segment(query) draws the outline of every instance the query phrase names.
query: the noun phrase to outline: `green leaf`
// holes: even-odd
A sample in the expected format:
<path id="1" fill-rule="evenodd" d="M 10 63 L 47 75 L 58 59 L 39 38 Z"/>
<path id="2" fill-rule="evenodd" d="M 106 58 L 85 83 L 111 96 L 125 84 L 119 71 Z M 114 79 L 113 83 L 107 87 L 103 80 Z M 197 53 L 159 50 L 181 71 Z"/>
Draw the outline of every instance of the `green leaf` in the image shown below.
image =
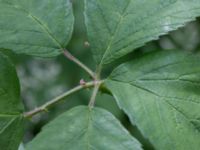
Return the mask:
<path id="1" fill-rule="evenodd" d="M 19 146 L 23 136 L 23 121 L 24 121 L 22 116 L 23 108 L 22 104 L 20 101 L 20 96 L 19 83 L 16 72 L 14 67 L 11 63 L 8 58 L 1 53 L 0 54 L 0 148 L 3 150 L 14 150 L 18 149 Z"/>
<path id="2" fill-rule="evenodd" d="M 72 32 L 73 28 L 74 19 L 72 11 L 72 8 L 70 0 L 42 0 L 44 1 L 38 0 L 0 0 L 0 44 L 0 48 L 10 49 L 18 53 L 23 53 L 31 55 L 39 56 L 44 57 L 49 57 L 59 55 L 66 46 L 71 37 Z"/>
<path id="3" fill-rule="evenodd" d="M 25 150 L 24 145 L 25 144 L 21 143 L 18 150 Z"/>
<path id="4" fill-rule="evenodd" d="M 110 113 L 102 109 L 96 108 L 91 110 L 85 106 L 80 106 L 74 108 L 67 112 L 63 114 L 47 125 L 43 129 L 35 139 L 27 145 L 26 149 L 29 150 L 69 150 L 67 149 L 74 150 L 118 150 L 116 149 L 125 150 L 140 150 L 142 149 L 138 141 L 131 136 L 122 126 L 116 118 Z"/>
<path id="5" fill-rule="evenodd" d="M 137 125 L 142 132 L 153 144 L 157 149 L 164 150 L 198 150 L 200 146 L 200 72 L 200 59 L 191 54 L 186 54 L 182 52 L 171 51 L 167 52 L 157 52 L 151 53 L 130 62 L 123 64 L 116 69 L 114 71 L 107 80 L 106 84 L 111 91 L 118 104 L 128 115 L 132 123 Z"/>
<path id="6" fill-rule="evenodd" d="M 170 31 L 174 30 L 182 26 L 187 22 L 195 19 L 195 17 L 200 16 L 200 1 L 198 0 L 141 0 L 85 0 L 85 17 L 89 40 L 90 42 L 92 51 L 97 64 L 104 65 L 110 63 L 118 58 L 123 56 L 135 49 L 142 46 L 147 42 L 157 39 L 161 35 L 165 34 Z"/>

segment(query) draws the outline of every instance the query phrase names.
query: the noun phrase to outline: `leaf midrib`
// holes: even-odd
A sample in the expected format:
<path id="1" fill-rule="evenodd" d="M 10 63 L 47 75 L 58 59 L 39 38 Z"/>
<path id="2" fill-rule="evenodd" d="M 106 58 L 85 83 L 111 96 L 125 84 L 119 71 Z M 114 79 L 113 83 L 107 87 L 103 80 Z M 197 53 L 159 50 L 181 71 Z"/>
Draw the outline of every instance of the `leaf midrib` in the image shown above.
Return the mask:
<path id="1" fill-rule="evenodd" d="M 82 136 L 85 136 L 86 144 L 86 146 L 87 150 L 92 150 L 91 147 L 95 148 L 91 145 L 93 144 L 90 144 L 90 137 L 89 135 L 90 131 L 90 127 L 92 123 L 92 114 L 91 114 L 93 110 L 88 109 L 90 108 L 85 108 L 85 107 L 83 108 L 88 110 L 84 110 L 86 114 L 85 116 L 86 126 L 82 129 L 81 130 L 77 136 L 73 137 L 64 143 L 69 143 L 76 140 L 76 138 L 78 138 Z M 59 148 L 61 149 L 65 147 L 65 145 L 63 145 Z"/>
<path id="2" fill-rule="evenodd" d="M 108 52 L 110 52 L 110 48 L 114 39 L 115 36 L 118 31 L 121 24 L 124 18 L 124 15 L 128 7 L 131 2 L 131 0 L 129 0 L 126 7 L 124 8 L 123 12 L 120 17 L 119 22 L 118 20 L 117 26 L 114 31 L 113 35 L 111 35 L 111 38 L 108 44 L 107 48 L 104 53 L 103 55 L 100 63 L 99 66 L 101 66 L 105 63 L 103 62 Z"/>
<path id="3" fill-rule="evenodd" d="M 92 119 L 91 120 L 92 115 L 91 114 L 92 112 L 90 111 L 93 111 L 88 109 L 87 112 L 88 110 L 87 115 L 87 125 L 86 134 L 87 146 L 87 150 L 90 150 L 91 145 L 90 142 L 90 137 L 89 133 L 90 129 L 90 126 Z"/>
<path id="4" fill-rule="evenodd" d="M 63 47 L 59 42 L 50 31 L 48 27 L 45 26 L 39 18 L 35 16 L 30 12 L 24 8 L 21 7 L 21 6 L 13 4 L 14 3 L 4 2 L 6 4 L 14 8 L 24 12 L 28 15 L 26 16 L 30 16 L 30 17 L 34 22 L 40 26 L 40 27 L 48 36 L 60 49 L 63 49 Z"/>

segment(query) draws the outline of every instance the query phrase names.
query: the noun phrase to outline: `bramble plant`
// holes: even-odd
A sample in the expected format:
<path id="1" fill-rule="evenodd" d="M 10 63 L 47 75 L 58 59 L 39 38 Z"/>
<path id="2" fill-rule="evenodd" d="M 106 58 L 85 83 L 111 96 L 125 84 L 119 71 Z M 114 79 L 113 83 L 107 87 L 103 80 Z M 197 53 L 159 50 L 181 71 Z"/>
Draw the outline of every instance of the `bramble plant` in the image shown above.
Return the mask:
<path id="1" fill-rule="evenodd" d="M 142 146 L 139 141 L 130 134 L 113 115 L 106 110 L 95 107 L 96 94 L 100 91 L 104 91 L 114 97 L 118 105 L 128 116 L 132 124 L 137 126 L 141 132 L 152 144 L 158 150 L 200 150 L 200 57 L 181 51 L 158 51 L 152 52 L 131 61 L 123 63 L 113 70 L 108 77 L 102 78 L 102 71 L 110 64 L 145 44 L 150 41 L 158 39 L 158 37 L 178 28 L 183 26 L 188 22 L 193 20 L 200 15 L 200 0 L 194 0 L 85 0 L 85 23 L 87 30 L 89 43 L 96 65 L 95 71 L 92 70 L 69 52 L 66 48 L 73 31 L 74 19 L 71 0 L 0 0 L 0 48 L 11 50 L 19 54 L 25 54 L 40 57 L 55 57 L 62 54 L 82 68 L 91 77 L 91 81 L 81 81 L 80 85 L 53 99 L 35 109 L 28 112 L 24 112 L 24 108 L 20 98 L 20 87 L 17 75 L 14 66 L 6 55 L 0 52 L 0 150 L 17 150 L 21 142 L 24 135 L 24 124 L 35 115 L 42 112 L 50 111 L 50 107 L 59 102 L 68 96 L 86 88 L 93 88 L 93 92 L 89 101 L 88 106 L 78 106 L 62 114 L 46 125 L 38 135 L 30 142 L 25 147 L 26 150 L 143 150 Z"/>

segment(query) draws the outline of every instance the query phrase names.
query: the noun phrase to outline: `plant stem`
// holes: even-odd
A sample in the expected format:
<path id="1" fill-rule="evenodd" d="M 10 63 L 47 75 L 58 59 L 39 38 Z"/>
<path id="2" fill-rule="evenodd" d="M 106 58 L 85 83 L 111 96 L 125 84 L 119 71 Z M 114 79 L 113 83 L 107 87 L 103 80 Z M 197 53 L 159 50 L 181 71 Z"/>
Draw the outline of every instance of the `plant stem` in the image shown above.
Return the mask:
<path id="1" fill-rule="evenodd" d="M 68 51 L 65 49 L 64 49 L 63 53 L 65 57 L 66 57 L 70 60 L 72 61 L 79 66 L 84 70 L 94 79 L 95 79 L 95 73 L 85 65 L 79 60 L 75 57 Z"/>
<path id="2" fill-rule="evenodd" d="M 92 109 L 93 108 L 95 104 L 96 98 L 97 95 L 101 84 L 100 85 L 98 81 L 100 80 L 100 76 L 101 68 L 98 67 L 95 75 L 94 82 L 95 83 L 92 95 L 91 94 L 91 98 L 89 104 L 89 108 Z"/>
<path id="3" fill-rule="evenodd" d="M 41 112 L 45 112 L 46 111 L 47 113 L 48 109 L 49 108 L 62 100 L 70 95 L 72 95 L 72 94 L 81 90 L 85 88 L 87 88 L 97 85 L 97 82 L 99 86 L 101 85 L 103 81 L 97 81 L 99 82 L 95 81 L 96 82 L 92 81 L 90 82 L 88 82 L 83 85 L 80 85 L 68 91 L 57 97 L 53 99 L 41 106 L 29 112 L 24 113 L 24 117 L 26 118 L 30 118 L 35 115 Z"/>
<path id="4" fill-rule="evenodd" d="M 99 90 L 100 84 L 95 81 L 96 83 L 94 87 L 94 89 L 89 103 L 89 107 L 92 109 L 94 106 L 97 94 Z"/>

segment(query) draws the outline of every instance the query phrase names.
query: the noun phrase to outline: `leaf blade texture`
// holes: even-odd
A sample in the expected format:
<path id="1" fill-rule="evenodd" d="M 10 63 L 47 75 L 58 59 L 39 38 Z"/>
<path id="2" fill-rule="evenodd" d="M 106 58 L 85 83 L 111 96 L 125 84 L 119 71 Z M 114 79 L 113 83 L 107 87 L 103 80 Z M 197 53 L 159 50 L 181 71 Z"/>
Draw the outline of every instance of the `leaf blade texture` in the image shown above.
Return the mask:
<path id="1" fill-rule="evenodd" d="M 0 0 L 0 35 L 1 33 L 0 41 L 0 47 L 4 49 L 10 49 L 17 53 L 22 53 L 30 55 L 38 56 L 43 57 L 50 57 L 59 55 L 66 46 L 70 39 L 72 34 L 74 19 L 71 4 L 69 0 L 46 0 L 42 1 L 38 0 Z"/>
<path id="2" fill-rule="evenodd" d="M 95 61 L 102 66 L 106 65 L 127 54 L 137 48 L 142 46 L 146 43 L 150 41 L 158 39 L 159 36 L 166 34 L 170 31 L 175 30 L 179 27 L 182 27 L 186 22 L 194 20 L 194 18 L 200 15 L 200 2 L 197 0 L 188 1 L 186 0 L 144 0 L 102 0 L 85 0 L 85 21 L 87 29 L 88 35 L 89 40 Z"/>
<path id="3" fill-rule="evenodd" d="M 156 149 L 170 150 L 177 149 L 175 150 L 190 149 L 198 150 L 200 143 L 200 99 L 199 95 L 200 85 L 199 83 L 200 79 L 200 68 L 199 57 L 195 57 L 194 55 L 176 51 L 170 51 L 168 52 L 156 52 L 148 54 L 147 55 L 127 63 L 121 65 L 117 68 L 114 71 L 107 80 L 106 84 L 111 91 L 121 109 L 123 109 L 129 117 L 132 123 L 137 125 L 145 137 L 149 139 Z"/>
<path id="4" fill-rule="evenodd" d="M 20 94 L 19 83 L 16 72 L 14 67 L 8 58 L 1 53 L 0 54 L 0 146 L 2 150 L 17 150 L 22 140 L 23 134 L 23 128 L 24 120 L 22 116 L 23 108 L 22 104 L 20 101 Z"/>
<path id="5" fill-rule="evenodd" d="M 67 112 L 66 112 L 44 127 L 41 133 L 32 141 L 27 145 L 26 149 L 29 150 L 35 149 L 40 150 L 55 150 L 59 149 L 61 150 L 68 149 L 75 150 L 79 149 L 84 150 L 100 150 L 104 149 L 109 150 L 114 150 L 118 149 L 125 150 L 140 150 L 142 149 L 138 141 L 132 137 L 122 126 L 112 114 L 102 109 L 96 108 L 89 110 L 89 108 L 84 106 L 80 106 L 74 108 Z"/>

